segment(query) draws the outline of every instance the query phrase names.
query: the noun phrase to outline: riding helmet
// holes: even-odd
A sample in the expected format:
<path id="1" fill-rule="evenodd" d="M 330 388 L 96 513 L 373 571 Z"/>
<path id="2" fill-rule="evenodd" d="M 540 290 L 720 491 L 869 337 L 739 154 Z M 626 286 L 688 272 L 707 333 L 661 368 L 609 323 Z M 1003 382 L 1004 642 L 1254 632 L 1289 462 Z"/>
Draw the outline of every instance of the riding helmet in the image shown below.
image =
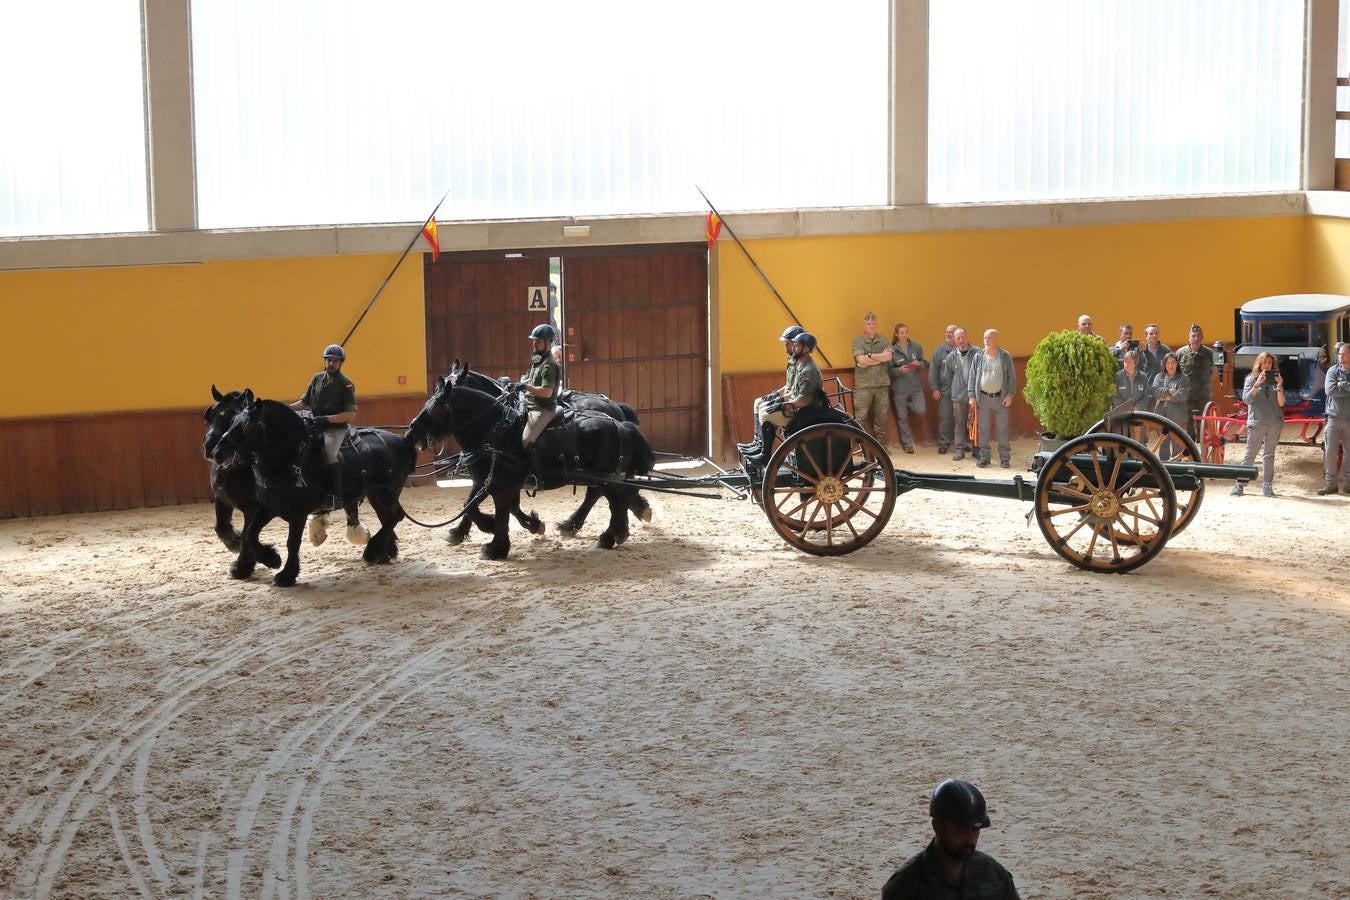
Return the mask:
<path id="1" fill-rule="evenodd" d="M 980 791 L 972 784 L 966 781 L 957 779 L 946 779 L 934 789 L 930 801 L 930 817 L 955 823 L 964 827 L 978 829 L 989 828 L 990 822 L 986 808 L 986 803 Z"/>
<path id="2" fill-rule="evenodd" d="M 529 334 L 530 340 L 544 340 L 551 343 L 555 341 L 556 335 L 555 329 L 550 324 L 539 324 Z"/>
<path id="3" fill-rule="evenodd" d="M 783 342 L 789 342 L 794 340 L 804 329 L 799 325 L 792 325 L 785 329 L 780 336 L 779 340 Z"/>
<path id="4" fill-rule="evenodd" d="M 330 344 L 323 350 L 323 356 L 325 359 L 334 358 L 345 361 L 345 351 L 339 344 Z"/>
<path id="5" fill-rule="evenodd" d="M 804 346 L 807 352 L 814 352 L 817 347 L 817 340 L 815 336 L 806 331 L 802 331 L 793 338 L 794 342 Z"/>

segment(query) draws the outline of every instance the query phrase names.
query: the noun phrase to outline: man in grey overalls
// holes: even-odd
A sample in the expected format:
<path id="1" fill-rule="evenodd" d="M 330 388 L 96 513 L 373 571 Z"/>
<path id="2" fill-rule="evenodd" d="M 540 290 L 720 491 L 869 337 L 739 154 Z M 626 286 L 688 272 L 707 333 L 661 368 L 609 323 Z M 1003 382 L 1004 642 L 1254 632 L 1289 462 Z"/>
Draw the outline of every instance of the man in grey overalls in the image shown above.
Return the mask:
<path id="1" fill-rule="evenodd" d="M 945 359 L 954 350 L 954 336 L 957 326 L 953 324 L 946 327 L 943 342 L 936 347 L 930 360 L 928 381 L 933 400 L 938 410 L 938 422 L 937 441 L 939 454 L 946 454 L 953 441 L 954 420 L 950 394 L 943 391 L 942 386 Z"/>
<path id="2" fill-rule="evenodd" d="M 998 330 L 989 328 L 983 335 L 984 350 L 974 354 L 968 388 L 969 407 L 978 410 L 977 439 L 977 466 L 983 468 L 991 465 L 990 434 L 996 432 L 1001 467 L 1009 469 L 1011 456 L 1009 409 L 1018 388 L 1012 354 L 998 346 Z"/>
<path id="3" fill-rule="evenodd" d="M 1337 362 L 1327 370 L 1324 386 L 1326 398 L 1326 427 L 1323 433 L 1324 443 L 1324 486 L 1316 492 L 1323 496 L 1336 493 L 1338 444 L 1345 451 L 1340 473 L 1341 493 L 1350 494 L 1350 343 L 1338 344 Z"/>
<path id="4" fill-rule="evenodd" d="M 957 460 L 964 459 L 966 452 L 972 450 L 969 435 L 970 394 L 969 396 L 971 368 L 978 350 L 970 345 L 964 328 L 957 328 L 953 335 L 954 347 L 944 360 L 942 376 L 939 389 L 943 398 L 952 411 L 954 431 L 953 438 L 954 449 L 953 458 Z"/>

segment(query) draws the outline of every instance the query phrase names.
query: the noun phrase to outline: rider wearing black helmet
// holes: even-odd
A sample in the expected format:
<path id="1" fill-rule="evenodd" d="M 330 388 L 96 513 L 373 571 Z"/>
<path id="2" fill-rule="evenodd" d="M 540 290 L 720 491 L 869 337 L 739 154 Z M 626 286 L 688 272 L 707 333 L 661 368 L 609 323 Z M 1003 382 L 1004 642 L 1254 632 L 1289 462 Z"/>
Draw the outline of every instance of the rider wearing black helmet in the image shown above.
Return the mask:
<path id="1" fill-rule="evenodd" d="M 887 881 L 882 892 L 882 900 L 920 900 L 937 897 L 974 897 L 1019 900 L 1012 877 L 1005 868 L 992 858 L 975 850 L 982 829 L 990 827 L 984 797 L 972 783 L 957 779 L 948 779 L 939 784 L 930 797 L 930 816 L 935 836 L 926 849 L 907 860 Z"/>
<path id="2" fill-rule="evenodd" d="M 522 439 L 522 444 L 530 456 L 531 467 L 538 481 L 539 467 L 535 442 L 556 414 L 556 402 L 561 389 L 561 370 L 551 350 L 557 332 L 550 324 L 539 324 L 530 332 L 529 339 L 534 343 L 530 368 L 519 384 L 519 389 L 525 393 L 525 406 L 528 418 Z"/>
<path id="3" fill-rule="evenodd" d="M 792 338 L 789 345 L 793 358 L 792 377 L 778 401 L 771 400 L 760 406 L 760 447 L 746 451 L 746 462 L 759 467 L 767 463 L 772 451 L 777 427 L 787 424 L 800 410 L 810 406 L 825 405 L 821 372 L 810 356 L 818 346 L 815 336 L 802 330 Z"/>
<path id="4" fill-rule="evenodd" d="M 329 344 L 323 351 L 324 369 L 313 376 L 301 398 L 290 405 L 292 409 L 313 411 L 314 415 L 313 424 L 323 430 L 323 458 L 330 477 L 331 496 L 328 507 L 335 510 L 343 505 L 343 489 L 339 450 L 349 425 L 354 421 L 357 408 L 356 392 L 353 382 L 341 372 L 345 359 L 345 351 L 339 344 Z"/>
<path id="5" fill-rule="evenodd" d="M 757 455 L 761 448 L 760 426 L 761 420 L 760 415 L 763 405 L 784 396 L 792 385 L 797 364 L 793 354 L 795 337 L 804 331 L 801 325 L 794 324 L 784 329 L 778 340 L 783 343 L 787 358 L 784 386 L 755 400 L 753 407 L 753 423 L 754 435 L 751 441 L 738 444 L 738 448 L 743 454 Z"/>

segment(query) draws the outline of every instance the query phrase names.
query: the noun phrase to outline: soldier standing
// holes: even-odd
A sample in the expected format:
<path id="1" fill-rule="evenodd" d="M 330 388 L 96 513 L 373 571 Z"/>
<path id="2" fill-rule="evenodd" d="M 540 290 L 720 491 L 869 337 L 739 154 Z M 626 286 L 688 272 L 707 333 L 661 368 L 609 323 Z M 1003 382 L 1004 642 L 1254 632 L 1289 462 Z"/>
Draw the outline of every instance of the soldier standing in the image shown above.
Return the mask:
<path id="1" fill-rule="evenodd" d="M 1197 323 L 1190 326 L 1188 345 L 1176 354 L 1180 371 L 1188 380 L 1187 408 L 1189 412 L 1187 419 L 1187 427 L 1193 439 L 1200 441 L 1200 423 L 1193 417 L 1205 408 L 1212 398 L 1211 376 L 1215 363 L 1213 351 L 1203 344 L 1203 331 Z"/>
<path id="2" fill-rule="evenodd" d="M 892 352 L 884 337 L 877 334 L 877 318 L 870 309 L 864 316 L 862 334 L 853 339 L 852 350 L 855 361 L 854 392 L 854 417 L 862 428 L 867 431 L 870 418 L 873 432 L 880 443 L 885 444 L 889 381 L 887 373 L 892 357 Z"/>
<path id="3" fill-rule="evenodd" d="M 945 367 L 945 361 L 955 348 L 954 335 L 957 329 L 957 325 L 948 325 L 945 330 L 943 343 L 936 348 L 930 363 L 928 380 L 932 398 L 938 408 L 938 428 L 937 441 L 939 454 L 945 454 L 953 442 L 954 424 L 950 393 L 944 393 L 941 384 Z"/>

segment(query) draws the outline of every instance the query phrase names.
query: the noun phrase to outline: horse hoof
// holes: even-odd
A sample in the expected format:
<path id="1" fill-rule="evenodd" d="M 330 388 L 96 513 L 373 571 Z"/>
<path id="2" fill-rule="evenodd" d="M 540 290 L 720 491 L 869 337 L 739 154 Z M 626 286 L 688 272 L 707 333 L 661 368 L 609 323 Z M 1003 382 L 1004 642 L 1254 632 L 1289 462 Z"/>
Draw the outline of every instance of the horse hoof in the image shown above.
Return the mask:
<path id="1" fill-rule="evenodd" d="M 263 545 L 257 554 L 257 560 L 270 569 L 279 569 L 282 565 L 282 561 L 274 546 L 270 545 Z"/>
<path id="2" fill-rule="evenodd" d="M 290 573 L 283 570 L 276 573 L 273 577 L 272 584 L 277 587 L 291 587 L 295 585 L 297 577 L 296 573 Z"/>
<path id="3" fill-rule="evenodd" d="M 366 527 L 358 523 L 354 525 L 348 525 L 346 531 L 346 538 L 350 544 L 358 546 L 364 546 L 368 544 L 370 537 L 370 533 Z"/>
<path id="4" fill-rule="evenodd" d="M 465 539 L 465 534 L 457 532 L 453 529 L 447 531 L 445 538 L 446 543 L 452 546 L 462 544 Z"/>
<path id="5" fill-rule="evenodd" d="M 651 523 L 653 516 L 653 511 L 651 506 L 646 506 L 639 512 L 638 517 L 643 523 Z"/>
<path id="6" fill-rule="evenodd" d="M 232 579 L 241 580 L 248 579 L 252 574 L 255 568 L 253 564 L 242 565 L 237 563 L 230 567 L 229 574 Z"/>
<path id="7" fill-rule="evenodd" d="M 536 517 L 530 521 L 527 527 L 530 533 L 536 536 L 541 536 L 545 534 L 546 530 L 546 524 L 541 520 Z"/>
<path id="8" fill-rule="evenodd" d="M 509 547 L 499 547 L 495 546 L 491 543 L 483 546 L 480 552 L 480 556 L 485 559 L 496 560 L 506 559 L 509 551 Z"/>
<path id="9" fill-rule="evenodd" d="M 597 541 L 597 545 L 604 549 L 614 549 L 616 546 L 616 542 L 614 536 L 607 532 L 601 534 Z"/>
<path id="10" fill-rule="evenodd" d="M 309 519 L 307 531 L 310 543 L 314 546 L 320 546 L 327 540 L 327 519 L 323 516 L 314 516 Z"/>
<path id="11" fill-rule="evenodd" d="M 242 547 L 242 535 L 237 531 L 230 534 L 217 534 L 226 549 L 232 553 L 238 554 Z"/>
<path id="12" fill-rule="evenodd" d="M 623 532 L 615 533 L 614 540 L 615 546 L 622 545 L 629 537 L 629 532 L 625 531 Z"/>
<path id="13" fill-rule="evenodd" d="M 580 529 L 569 521 L 565 521 L 556 526 L 559 534 L 564 537 L 569 538 L 574 538 Z"/>

